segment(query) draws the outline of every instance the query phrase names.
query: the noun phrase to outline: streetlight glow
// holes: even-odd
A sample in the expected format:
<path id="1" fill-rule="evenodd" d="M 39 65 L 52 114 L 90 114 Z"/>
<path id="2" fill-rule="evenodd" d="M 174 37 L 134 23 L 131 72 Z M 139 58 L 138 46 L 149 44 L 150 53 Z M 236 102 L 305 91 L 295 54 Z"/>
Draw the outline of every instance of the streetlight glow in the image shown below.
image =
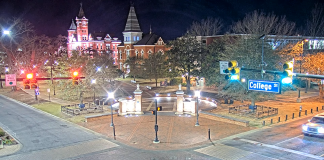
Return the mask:
<path id="1" fill-rule="evenodd" d="M 96 79 L 92 79 L 91 82 L 92 84 L 96 83 Z"/>
<path id="2" fill-rule="evenodd" d="M 108 99 L 114 99 L 114 93 L 113 92 L 109 92 L 108 95 Z"/>
<path id="3" fill-rule="evenodd" d="M 9 30 L 5 30 L 4 29 L 3 34 L 8 35 L 10 34 L 10 31 Z"/>

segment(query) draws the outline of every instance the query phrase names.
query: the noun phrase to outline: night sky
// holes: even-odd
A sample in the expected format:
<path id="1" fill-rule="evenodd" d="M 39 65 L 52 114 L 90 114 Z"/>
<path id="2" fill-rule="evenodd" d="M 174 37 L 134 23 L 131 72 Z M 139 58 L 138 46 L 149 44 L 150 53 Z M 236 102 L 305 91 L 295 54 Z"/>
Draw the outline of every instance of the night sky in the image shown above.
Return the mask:
<path id="1" fill-rule="evenodd" d="M 222 18 L 225 26 L 223 32 L 226 32 L 230 24 L 243 18 L 245 14 L 255 10 L 260 10 L 266 12 L 272 12 L 278 15 L 286 15 L 287 19 L 297 23 L 297 27 L 301 27 L 305 22 L 309 15 L 315 3 L 324 3 L 324 0 L 208 0 L 132 0 L 135 6 L 135 10 L 143 33 L 148 33 L 151 24 L 153 32 L 161 36 L 165 41 L 173 39 L 184 34 L 193 21 L 199 21 L 208 17 Z M 89 32 L 107 32 L 112 36 L 121 39 L 128 15 L 130 4 L 130 0 L 85 0 L 81 1 L 69 0 L 0 0 L 0 18 L 20 17 L 31 22 L 35 26 L 36 34 L 44 34 L 48 36 L 66 35 L 72 19 L 75 19 L 80 9 L 80 2 L 82 2 L 84 11 L 87 19 L 89 19 Z"/>

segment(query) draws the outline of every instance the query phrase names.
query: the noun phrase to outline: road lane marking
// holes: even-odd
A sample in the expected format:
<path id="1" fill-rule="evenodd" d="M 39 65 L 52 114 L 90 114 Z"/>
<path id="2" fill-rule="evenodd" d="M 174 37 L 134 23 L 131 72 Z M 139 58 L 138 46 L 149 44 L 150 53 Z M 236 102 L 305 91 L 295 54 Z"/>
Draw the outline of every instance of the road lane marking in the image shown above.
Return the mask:
<path id="1" fill-rule="evenodd" d="M 318 156 L 302 152 L 294 150 L 281 147 L 280 147 L 273 145 L 266 144 L 259 142 L 251 140 L 245 139 L 238 139 L 238 140 L 250 143 L 257 145 L 260 145 L 261 146 L 270 148 L 279 150 L 292 153 L 300 155 L 307 157 L 316 159 L 323 160 L 323 157 Z"/>
<path id="2" fill-rule="evenodd" d="M 294 137 L 283 141 L 275 144 L 275 145 L 279 145 L 280 144 L 291 140 L 302 136 L 304 135 L 300 135 L 295 137 Z"/>
<path id="3" fill-rule="evenodd" d="M 152 100 L 149 106 L 146 110 L 147 111 L 149 111 L 155 100 Z"/>
<path id="4" fill-rule="evenodd" d="M 209 156 L 214 157 L 218 159 L 234 160 L 243 159 L 249 156 L 255 157 L 256 154 L 258 157 L 258 159 L 263 159 L 263 157 L 267 159 L 277 160 L 276 158 L 268 157 L 268 156 L 253 152 L 244 150 L 230 146 L 229 146 L 222 144 L 218 144 L 220 143 L 206 147 L 202 148 L 200 148 L 193 151 L 198 152 L 204 154 Z"/>

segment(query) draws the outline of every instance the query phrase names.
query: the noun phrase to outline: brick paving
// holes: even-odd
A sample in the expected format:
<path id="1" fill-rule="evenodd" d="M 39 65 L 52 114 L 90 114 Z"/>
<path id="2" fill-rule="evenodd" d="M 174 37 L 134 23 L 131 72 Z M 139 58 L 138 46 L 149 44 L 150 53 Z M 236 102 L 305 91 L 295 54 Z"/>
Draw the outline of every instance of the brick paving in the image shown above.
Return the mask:
<path id="1" fill-rule="evenodd" d="M 155 139 L 155 132 L 154 128 L 155 122 L 155 117 L 152 115 L 141 115 L 143 116 L 121 117 L 123 116 L 114 117 L 114 121 L 117 141 L 119 141 L 127 145 L 141 149 L 152 150 L 170 150 L 190 148 L 209 143 L 208 136 L 208 128 L 211 132 L 211 140 L 217 140 L 232 135 L 251 130 L 255 128 L 249 127 L 244 127 L 236 125 L 203 118 L 199 118 L 200 127 L 195 126 L 196 121 L 196 117 L 174 116 L 158 116 L 158 126 L 159 124 L 158 138 L 161 143 L 157 144 L 153 144 L 153 140 Z M 113 139 L 113 128 L 109 126 L 112 120 L 108 119 L 107 120 L 95 121 L 94 122 L 79 124 L 85 127 L 107 136 Z"/>

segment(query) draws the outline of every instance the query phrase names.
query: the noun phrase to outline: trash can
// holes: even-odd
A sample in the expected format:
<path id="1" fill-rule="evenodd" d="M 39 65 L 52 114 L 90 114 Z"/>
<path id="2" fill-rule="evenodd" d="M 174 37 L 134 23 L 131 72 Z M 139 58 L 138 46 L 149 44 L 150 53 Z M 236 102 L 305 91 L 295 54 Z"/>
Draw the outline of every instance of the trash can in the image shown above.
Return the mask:
<path id="1" fill-rule="evenodd" d="M 104 98 L 102 100 L 102 104 L 104 105 L 108 105 L 108 101 Z"/>
<path id="2" fill-rule="evenodd" d="M 249 105 L 249 109 L 250 109 L 254 111 L 256 107 L 257 106 Z"/>
<path id="3" fill-rule="evenodd" d="M 99 105 L 99 99 L 96 99 L 95 102 L 96 105 Z"/>
<path id="4" fill-rule="evenodd" d="M 79 108 L 81 109 L 85 108 L 85 104 L 79 104 Z"/>

